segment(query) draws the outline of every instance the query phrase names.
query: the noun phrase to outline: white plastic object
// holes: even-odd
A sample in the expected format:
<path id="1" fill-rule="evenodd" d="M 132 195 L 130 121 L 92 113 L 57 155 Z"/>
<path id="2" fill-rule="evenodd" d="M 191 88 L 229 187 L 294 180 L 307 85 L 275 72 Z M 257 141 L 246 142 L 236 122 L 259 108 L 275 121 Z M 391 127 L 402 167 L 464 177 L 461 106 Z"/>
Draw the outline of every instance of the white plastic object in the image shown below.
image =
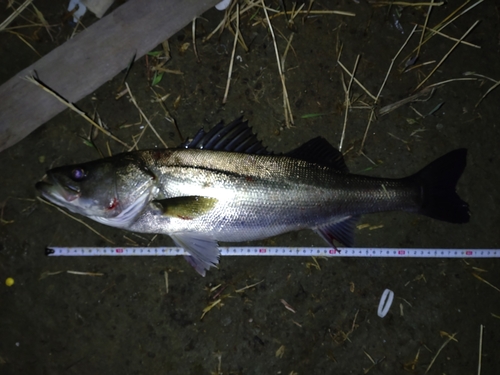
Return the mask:
<path id="1" fill-rule="evenodd" d="M 216 9 L 220 11 L 222 11 L 226 9 L 230 5 L 231 1 L 232 0 L 224 0 L 222 1 L 216 5 L 215 6 Z"/>
<path id="2" fill-rule="evenodd" d="M 380 300 L 377 313 L 379 317 L 384 318 L 387 314 L 393 302 L 394 297 L 394 293 L 392 290 L 386 289 L 385 289 Z"/>
<path id="3" fill-rule="evenodd" d="M 84 15 L 87 9 L 85 5 L 79 0 L 70 0 L 67 10 L 70 12 L 74 10 L 77 5 L 78 9 L 73 13 L 73 20 L 76 24 L 78 22 L 80 18 Z"/>

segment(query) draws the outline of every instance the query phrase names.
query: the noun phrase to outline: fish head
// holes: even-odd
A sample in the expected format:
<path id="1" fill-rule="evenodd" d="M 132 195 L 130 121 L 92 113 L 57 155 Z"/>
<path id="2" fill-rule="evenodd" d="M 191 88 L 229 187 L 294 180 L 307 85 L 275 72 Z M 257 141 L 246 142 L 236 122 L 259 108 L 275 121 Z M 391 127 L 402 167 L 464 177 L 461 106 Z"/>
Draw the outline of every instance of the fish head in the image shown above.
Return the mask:
<path id="1" fill-rule="evenodd" d="M 49 170 L 44 178 L 35 186 L 43 198 L 72 212 L 80 214 L 107 225 L 118 227 L 127 227 L 147 205 L 158 190 L 156 186 L 156 176 L 146 167 L 141 164 L 136 158 L 125 154 L 82 164 L 59 167 Z"/>

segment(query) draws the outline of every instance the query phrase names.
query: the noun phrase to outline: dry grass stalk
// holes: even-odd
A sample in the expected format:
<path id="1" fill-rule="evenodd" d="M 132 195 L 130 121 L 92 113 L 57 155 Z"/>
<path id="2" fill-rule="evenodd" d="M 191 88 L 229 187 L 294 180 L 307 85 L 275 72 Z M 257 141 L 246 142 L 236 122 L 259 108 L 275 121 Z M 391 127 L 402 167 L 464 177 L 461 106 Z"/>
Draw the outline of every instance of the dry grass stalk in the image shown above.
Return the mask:
<path id="1" fill-rule="evenodd" d="M 51 33 L 50 32 L 50 26 L 43 15 L 36 7 L 33 3 L 32 6 L 38 19 L 39 19 L 41 23 L 47 32 L 52 41 L 53 43 L 54 41 L 54 39 Z"/>
<path id="2" fill-rule="evenodd" d="M 220 298 L 218 299 L 203 309 L 203 312 L 200 318 L 201 321 L 205 315 L 213 308 L 218 305 L 222 302 L 222 299 Z"/>
<path id="3" fill-rule="evenodd" d="M 424 39 L 421 44 L 414 49 L 407 57 L 402 60 L 407 61 L 414 52 L 418 50 L 421 46 L 427 42 L 435 35 L 436 35 L 436 31 L 441 31 L 452 23 L 457 19 L 479 4 L 485 0 L 480 0 L 463 11 L 454 17 L 453 16 L 459 12 L 462 8 L 470 2 L 470 0 L 468 0 L 460 6 L 437 25 L 433 28 L 430 28 Z"/>
<path id="4" fill-rule="evenodd" d="M 353 322 L 351 326 L 351 327 L 350 331 L 346 333 L 346 339 L 350 341 L 348 337 L 350 334 L 354 332 L 354 331 L 358 326 L 356 324 L 357 317 L 359 313 L 359 310 L 357 310 L 354 317 Z"/>
<path id="5" fill-rule="evenodd" d="M 192 38 L 193 48 L 198 64 L 200 61 L 200 59 L 197 51 L 196 40 L 196 17 L 194 17 L 192 23 Z"/>
<path id="6" fill-rule="evenodd" d="M 373 368 L 386 359 L 386 357 L 384 357 L 375 361 L 370 357 L 366 351 L 364 352 L 372 362 L 372 364 L 369 368 L 365 369 L 363 369 L 363 374 L 368 374 Z"/>
<path id="7" fill-rule="evenodd" d="M 477 103 L 476 103 L 475 107 L 476 109 L 479 105 L 487 95 L 495 89 L 500 85 L 500 81 L 497 81 L 494 85 L 487 90 L 485 94 L 481 97 Z"/>
<path id="8" fill-rule="evenodd" d="M 181 142 L 185 140 L 184 139 L 181 133 L 176 121 L 171 115 L 164 104 L 164 100 L 171 94 L 168 94 L 163 97 L 161 97 L 151 86 L 150 88 L 153 92 L 158 102 L 164 111 L 165 119 L 174 125 L 178 135 Z"/>
<path id="9" fill-rule="evenodd" d="M 478 275 L 473 273 L 472 275 L 479 280 L 490 286 L 496 290 L 500 292 L 500 289 L 484 279 Z"/>
<path id="10" fill-rule="evenodd" d="M 152 67 L 151 71 L 158 71 L 166 73 L 174 74 L 178 75 L 182 75 L 184 74 L 181 70 L 175 69 L 169 69 L 157 66 L 158 67 Z"/>
<path id="11" fill-rule="evenodd" d="M 498 81 L 490 77 L 484 75 L 478 74 L 474 72 L 466 72 L 462 74 L 465 76 L 474 76 L 486 79 L 487 80 L 489 80 L 494 83 L 498 83 L 496 82 Z"/>
<path id="12" fill-rule="evenodd" d="M 368 358 L 372 364 L 375 364 L 376 363 L 370 355 L 365 351 L 363 351 L 364 353 Z"/>
<path id="13" fill-rule="evenodd" d="M 434 1 L 428 2 L 419 2 L 415 3 L 399 1 L 382 1 L 376 0 L 378 1 L 370 1 L 368 2 L 374 6 L 383 6 L 387 5 L 392 6 L 411 6 L 415 7 L 428 6 L 432 7 L 441 6 L 445 4 L 445 2 L 441 2 L 435 3 Z"/>
<path id="14" fill-rule="evenodd" d="M 415 65 L 408 67 L 404 69 L 404 73 L 407 73 L 413 70 L 418 69 L 419 69 L 424 66 L 429 65 L 436 63 L 436 60 L 432 60 L 430 61 L 424 62 L 417 65 Z"/>
<path id="15" fill-rule="evenodd" d="M 347 89 L 345 91 L 345 103 L 344 101 L 345 112 L 343 128 L 341 138 L 339 145 L 339 151 L 342 151 L 343 142 L 344 142 L 347 123 L 348 114 L 351 103 L 350 102 L 350 92 L 358 64 L 359 63 L 360 55 L 358 55 L 356 59 Z"/>
<path id="16" fill-rule="evenodd" d="M 416 56 L 419 57 L 420 55 L 420 51 L 422 44 L 423 39 L 425 35 L 425 29 L 427 29 L 427 26 L 428 22 L 432 9 L 434 5 L 434 0 L 432 0 L 430 4 L 429 5 L 429 9 L 428 9 L 424 23 L 423 30 L 421 34 L 421 37 L 418 45 L 417 48 Z"/>
<path id="17" fill-rule="evenodd" d="M 236 20 L 236 32 L 234 40 L 232 52 L 230 62 L 226 87 L 224 95 L 222 102 L 224 104 L 226 103 L 230 85 L 232 72 L 234 61 L 235 56 L 235 52 L 238 40 L 239 32 L 239 4 L 236 4 L 236 11 L 237 15 Z"/>
<path id="18" fill-rule="evenodd" d="M 415 371 L 416 366 L 418 362 L 420 351 L 421 349 L 419 348 L 415 357 L 412 361 L 404 364 L 403 367 L 406 371 Z"/>
<path id="19" fill-rule="evenodd" d="M 360 148 L 360 152 L 363 150 L 366 139 L 371 123 L 375 116 L 375 107 L 379 100 L 382 91 L 386 83 L 395 61 L 401 52 L 405 47 L 411 38 L 415 31 L 417 26 L 415 25 L 411 32 L 405 41 L 391 61 L 391 63 L 389 67 L 383 82 L 381 86 L 375 99 L 374 106 L 371 111 L 369 120 L 367 125 L 365 131 L 361 144 Z"/>
<path id="20" fill-rule="evenodd" d="M 238 35 L 238 41 L 241 47 L 244 49 L 245 53 L 247 53 L 249 52 L 249 48 L 246 44 L 244 40 L 241 31 Z M 228 30 L 234 35 L 232 36 L 236 36 L 236 32 L 234 31 L 232 27 L 228 27 Z"/>
<path id="21" fill-rule="evenodd" d="M 57 206 L 47 201 L 42 199 L 38 196 L 37 199 L 45 204 L 46 204 L 55 208 L 61 212 L 69 217 L 85 226 L 103 239 L 109 243 L 114 244 L 116 244 L 114 242 L 101 234 L 96 230 L 86 223 L 63 210 Z"/>
<path id="22" fill-rule="evenodd" d="M 449 337 L 448 338 L 442 345 L 437 352 L 433 358 L 431 362 L 427 368 L 424 374 L 427 374 L 434 363 L 436 359 L 445 346 L 452 340 L 454 340 L 455 336 L 458 333 L 455 333 Z"/>
<path id="23" fill-rule="evenodd" d="M 287 128 L 291 128 L 294 124 L 293 117 L 289 100 L 286 86 L 284 73 L 282 68 L 282 64 L 280 60 L 277 44 L 275 34 L 266 8 L 263 0 L 261 0 L 264 11 L 269 28 L 273 41 L 278 67 L 280 77 L 282 84 L 284 104 L 284 108 L 285 122 Z"/>
<path id="24" fill-rule="evenodd" d="M 130 151 L 131 151 L 135 149 L 139 149 L 137 147 L 138 143 L 142 137 L 145 132 L 147 128 L 147 126 L 144 126 L 141 132 L 137 135 L 132 137 L 134 141 L 134 144 L 127 150 Z M 142 116 L 140 116 L 141 120 L 141 124 L 142 122 Z"/>
<path id="25" fill-rule="evenodd" d="M 441 32 L 422 25 L 417 25 L 422 28 L 422 35 L 424 34 L 423 31 L 426 30 L 431 31 L 435 34 L 439 35 L 445 38 L 457 42 L 455 41 L 459 41 L 459 39 L 452 37 L 446 34 Z M 481 49 L 481 46 L 461 40 L 460 43 L 477 49 Z"/>
<path id="26" fill-rule="evenodd" d="M 234 12 L 232 13 L 236 16 L 234 18 L 238 23 L 241 18 L 241 16 L 244 12 L 240 9 L 239 8 L 239 3 L 235 2 L 234 1 L 228 11 L 226 11 L 225 18 L 225 19 L 229 20 L 225 23 L 225 27 L 236 37 L 241 47 L 244 49 L 245 53 L 249 53 L 249 49 L 244 40 L 243 37 L 242 33 L 240 31 L 237 36 L 235 30 L 233 30 L 232 23 L 228 18 L 228 14 L 231 14 L 232 9 L 236 6 L 238 6 L 239 11 L 238 13 Z M 233 19 L 233 17 L 230 18 Z"/>
<path id="27" fill-rule="evenodd" d="M 27 0 L 22 4 L 21 4 L 19 8 L 18 8 L 8 17 L 0 24 L 0 31 L 4 30 L 15 18 L 21 14 L 23 10 L 31 4 L 33 0 Z"/>
<path id="28" fill-rule="evenodd" d="M 447 17 L 439 24 L 435 27 L 440 31 L 452 23 L 457 19 L 484 1 L 485 0 L 480 0 L 470 6 L 460 13 L 454 17 L 453 16 L 461 9 L 471 1 L 469 0 L 468 0 L 458 8 Z M 430 39 L 433 35 L 431 34 L 426 40 Z"/>
<path id="29" fill-rule="evenodd" d="M 433 93 L 435 88 L 439 87 L 445 84 L 456 81 L 462 81 L 479 80 L 474 78 L 457 78 L 439 82 L 428 86 L 423 89 L 417 93 L 399 101 L 385 106 L 380 109 L 378 113 L 381 116 L 385 115 L 398 108 L 402 106 L 411 102 L 425 101 L 429 100 Z M 426 117 L 419 112 L 414 108 L 410 106 L 411 109 L 416 112 L 418 116 L 422 118 Z M 418 99 L 425 94 L 429 96 L 423 99 Z"/>
<path id="30" fill-rule="evenodd" d="M 90 276 L 103 276 L 104 274 L 105 273 L 93 272 L 87 272 L 75 271 L 67 270 L 66 273 L 71 274 L 77 275 Z"/>
<path id="31" fill-rule="evenodd" d="M 247 0 L 242 7 L 239 14 L 241 18 L 241 16 L 250 10 L 254 8 L 262 8 L 266 10 L 274 13 L 276 13 L 269 18 L 272 19 L 279 16 L 285 15 L 292 15 L 293 13 L 294 19 L 298 14 L 311 15 L 321 15 L 332 14 L 348 16 L 354 17 L 356 13 L 349 12 L 330 10 L 312 10 L 310 9 L 306 10 L 281 12 L 261 4 L 261 0 Z M 226 16 L 212 32 L 208 36 L 203 39 L 203 42 L 206 42 L 218 32 L 222 32 L 225 26 L 228 25 L 235 20 L 236 16 L 234 13 L 228 17 L 227 16 L 233 6 L 232 4 L 230 9 L 226 11 Z M 260 23 L 262 21 L 258 21 L 251 25 L 255 26 Z"/>
<path id="32" fill-rule="evenodd" d="M 165 269 L 164 274 L 165 284 L 166 290 L 166 294 L 170 293 L 169 292 L 169 282 L 168 273 Z"/>
<path id="33" fill-rule="evenodd" d="M 417 93 L 401 100 L 397 102 L 387 105 L 381 108 L 378 113 L 381 117 L 404 105 L 413 102 L 418 101 L 422 101 L 418 99 L 422 96 L 427 95 L 431 96 L 433 92 L 431 88 L 427 87 Z M 424 100 L 428 100 L 428 97 L 427 99 Z"/>
<path id="34" fill-rule="evenodd" d="M 296 6 L 296 2 L 293 2 L 293 8 L 292 6 L 291 16 L 288 21 L 289 26 L 293 26 L 294 22 L 294 20 L 299 13 L 301 12 L 305 5 L 305 3 L 302 4 L 296 12 L 295 10 Z M 310 13 L 308 12 L 306 11 L 306 13 Z"/>
<path id="35" fill-rule="evenodd" d="M 376 97 L 364 87 L 358 79 L 354 77 L 353 80 L 368 96 L 374 100 L 376 99 Z M 341 63 L 340 58 L 337 61 L 337 62 L 342 69 L 351 77 L 354 75 Z"/>
<path id="36" fill-rule="evenodd" d="M 4 30 L 16 36 L 24 43 L 33 51 L 40 57 L 42 57 L 42 56 L 20 33 L 10 30 Z"/>
<path id="37" fill-rule="evenodd" d="M 295 52 L 291 46 L 292 41 L 293 39 L 294 33 L 291 33 L 290 37 L 288 40 L 287 39 L 283 36 L 286 41 L 287 40 L 287 41 L 287 45 L 284 52 L 281 60 L 282 66 L 282 71 L 285 71 L 285 63 L 288 52 L 291 47 L 295 55 Z"/>
<path id="38" fill-rule="evenodd" d="M 131 100 L 135 107 L 137 108 L 141 115 L 147 123 L 148 125 L 153 131 L 165 148 L 168 148 L 167 144 L 166 144 L 153 126 L 142 110 L 138 105 L 131 91 L 127 82 L 125 84 L 129 94 L 131 98 Z M 137 142 L 134 144 L 137 145 Z"/>
<path id="39" fill-rule="evenodd" d="M 441 86 L 445 84 L 446 84 L 457 81 L 476 81 L 480 79 L 472 78 L 453 78 L 455 79 L 451 79 L 447 80 L 432 84 L 426 87 L 427 88 L 433 88 Z"/>
<path id="40" fill-rule="evenodd" d="M 313 257 L 315 256 L 311 257 L 314 263 L 308 262 L 305 264 L 307 269 L 311 269 L 313 267 L 317 269 L 319 271 L 321 271 L 321 268 L 318 262 L 317 257 Z"/>
<path id="41" fill-rule="evenodd" d="M 56 271 L 52 272 L 48 271 L 42 273 L 38 279 L 39 281 L 48 277 L 51 276 L 57 275 L 65 272 L 65 273 L 77 275 L 90 276 L 103 276 L 104 274 L 105 273 L 89 272 L 76 271 L 69 270 L 65 271 Z"/>
<path id="42" fill-rule="evenodd" d="M 299 14 L 318 15 L 324 15 L 331 14 L 355 17 L 356 15 L 355 13 L 343 11 L 327 10 L 299 10 L 297 11 L 293 11 L 279 12 L 271 16 L 270 19 L 271 19 L 284 15 L 290 15 L 295 14 L 295 16 Z"/>
<path id="43" fill-rule="evenodd" d="M 72 103 L 68 101 L 44 84 L 39 80 L 33 76 L 26 76 L 25 79 L 30 82 L 36 85 L 52 95 L 61 102 L 69 108 L 81 116 L 90 123 L 102 132 L 117 142 L 128 148 L 131 147 L 130 146 L 116 137 L 107 130 L 102 127 L 93 120 L 84 112 L 78 108 Z"/>
<path id="44" fill-rule="evenodd" d="M 276 350 L 275 355 L 276 357 L 281 359 L 283 356 L 285 352 L 285 345 L 282 345 Z"/>
<path id="45" fill-rule="evenodd" d="M 458 341 L 455 337 L 454 339 L 454 335 L 451 335 L 445 331 L 440 331 L 440 335 L 441 337 L 445 337 L 449 338 L 453 341 L 457 342 L 458 344 Z M 417 279 L 418 275 L 417 277 L 414 279 Z"/>
<path id="46" fill-rule="evenodd" d="M 481 323 L 480 328 L 480 334 L 479 347 L 479 351 L 478 370 L 478 375 L 482 374 L 481 373 L 482 354 L 482 349 L 483 335 L 484 327 Z"/>
<path id="47" fill-rule="evenodd" d="M 304 24 L 310 13 L 310 12 L 312 9 L 313 3 L 314 5 L 314 0 L 310 0 L 309 3 L 309 4 L 308 8 L 306 12 L 302 18 L 302 24 Z"/>
<path id="48" fill-rule="evenodd" d="M 236 20 L 237 15 L 233 12 L 231 16 L 231 11 L 234 6 L 236 2 L 233 2 L 229 9 L 226 10 L 226 13 L 224 18 L 219 24 L 208 36 L 203 39 L 203 43 L 207 41 L 214 35 L 219 31 L 222 32 L 225 26 Z M 256 0 L 254 1 L 248 1 L 242 8 L 239 13 L 239 17 L 244 14 L 251 9 L 255 7 L 259 7 L 258 2 L 261 0 Z M 230 15 L 228 18 L 228 14 Z"/>
<path id="49" fill-rule="evenodd" d="M 246 290 L 254 287 L 258 285 L 264 281 L 264 279 L 256 283 L 249 285 L 246 286 L 242 288 L 235 290 L 236 293 L 240 293 Z"/>
<path id="50" fill-rule="evenodd" d="M 282 299 L 279 301 L 283 304 L 285 308 L 293 313 L 297 313 L 296 312 L 284 299 Z"/>
<path id="51" fill-rule="evenodd" d="M 453 46 L 445 55 L 441 60 L 434 68 L 424 80 L 418 85 L 414 91 L 418 90 L 434 73 L 442 64 L 452 52 L 460 43 L 475 27 L 479 22 L 479 20 L 477 20 L 462 36 Z"/>

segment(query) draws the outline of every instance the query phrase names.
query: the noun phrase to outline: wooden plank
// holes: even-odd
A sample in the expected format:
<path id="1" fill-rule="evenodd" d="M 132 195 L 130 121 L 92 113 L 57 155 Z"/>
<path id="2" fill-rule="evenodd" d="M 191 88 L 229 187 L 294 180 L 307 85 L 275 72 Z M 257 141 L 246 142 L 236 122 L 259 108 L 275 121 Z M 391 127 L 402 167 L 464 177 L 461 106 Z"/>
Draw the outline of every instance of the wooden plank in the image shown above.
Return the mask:
<path id="1" fill-rule="evenodd" d="M 110 14 L 103 18 L 75 37 L 52 51 L 32 65 L 20 72 L 0 87 L 0 151 L 4 150 L 22 139 L 38 127 L 66 108 L 63 104 L 41 89 L 22 79 L 36 72 L 40 80 L 71 102 L 76 102 L 92 92 L 127 67 L 134 55 L 139 58 L 170 37 L 204 12 L 216 4 L 221 0 L 129 0 Z"/>

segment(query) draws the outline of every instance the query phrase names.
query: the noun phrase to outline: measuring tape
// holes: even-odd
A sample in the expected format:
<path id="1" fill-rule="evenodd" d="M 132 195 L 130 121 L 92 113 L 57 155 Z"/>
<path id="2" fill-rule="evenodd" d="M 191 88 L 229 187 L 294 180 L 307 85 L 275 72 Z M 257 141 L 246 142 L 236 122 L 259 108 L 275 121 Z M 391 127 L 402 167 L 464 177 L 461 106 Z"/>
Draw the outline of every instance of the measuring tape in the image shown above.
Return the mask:
<path id="1" fill-rule="evenodd" d="M 328 257 L 366 257 L 389 258 L 500 258 L 500 249 L 421 249 L 383 248 L 338 248 L 336 249 L 324 247 L 243 247 L 220 247 L 220 255 L 225 256 L 305 256 Z M 189 255 L 189 253 L 182 248 L 178 247 L 48 247 L 46 250 L 46 255 L 51 256 L 168 256 Z"/>

